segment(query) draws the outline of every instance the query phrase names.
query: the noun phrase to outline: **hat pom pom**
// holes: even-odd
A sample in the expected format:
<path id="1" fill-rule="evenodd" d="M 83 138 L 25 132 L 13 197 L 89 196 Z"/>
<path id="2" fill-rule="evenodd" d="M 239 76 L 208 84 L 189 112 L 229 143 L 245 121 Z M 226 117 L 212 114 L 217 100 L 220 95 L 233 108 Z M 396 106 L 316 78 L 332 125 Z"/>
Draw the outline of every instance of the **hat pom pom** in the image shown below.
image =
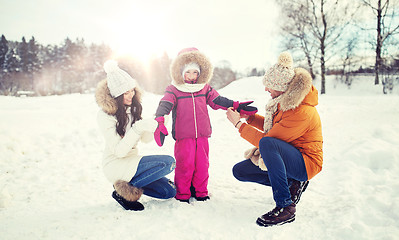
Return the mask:
<path id="1" fill-rule="evenodd" d="M 117 62 L 114 60 L 109 60 L 105 62 L 104 65 L 104 69 L 106 73 L 110 73 L 111 72 L 119 69 Z"/>
<path id="2" fill-rule="evenodd" d="M 282 52 L 279 57 L 278 59 L 278 63 L 284 67 L 291 68 L 293 64 L 293 60 L 289 52 Z"/>

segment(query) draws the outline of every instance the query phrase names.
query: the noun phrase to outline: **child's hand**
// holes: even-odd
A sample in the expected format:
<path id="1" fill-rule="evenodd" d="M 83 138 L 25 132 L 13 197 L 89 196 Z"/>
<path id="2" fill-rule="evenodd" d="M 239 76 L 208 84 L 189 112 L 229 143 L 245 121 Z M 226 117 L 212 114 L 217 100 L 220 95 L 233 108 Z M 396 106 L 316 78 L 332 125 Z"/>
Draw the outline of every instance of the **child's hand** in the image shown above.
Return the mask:
<path id="1" fill-rule="evenodd" d="M 158 122 L 158 126 L 156 129 L 154 133 L 154 138 L 158 146 L 162 146 L 164 142 L 165 136 L 169 135 L 168 134 L 167 128 L 165 127 L 164 122 L 164 118 L 165 117 L 161 116 L 154 119 Z"/>
<path id="2" fill-rule="evenodd" d="M 256 107 L 252 106 L 248 106 L 254 101 L 249 101 L 245 102 L 234 102 L 233 104 L 233 108 L 239 112 L 246 115 L 253 115 L 258 111 Z"/>

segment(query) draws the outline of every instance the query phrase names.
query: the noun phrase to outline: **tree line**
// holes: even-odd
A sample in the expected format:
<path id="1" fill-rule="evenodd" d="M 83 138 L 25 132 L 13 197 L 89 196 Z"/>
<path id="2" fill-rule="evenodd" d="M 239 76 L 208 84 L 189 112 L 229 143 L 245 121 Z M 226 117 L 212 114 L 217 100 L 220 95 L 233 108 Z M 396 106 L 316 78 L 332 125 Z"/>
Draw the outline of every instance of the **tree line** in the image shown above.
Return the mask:
<path id="1" fill-rule="evenodd" d="M 104 62 L 112 57 L 113 53 L 111 48 L 105 44 L 86 44 L 84 39 L 77 39 L 73 41 L 67 37 L 61 45 L 43 45 L 37 42 L 33 36 L 28 42 L 23 36 L 21 41 L 8 41 L 3 34 L 0 40 L 0 95 L 9 95 L 14 96 L 22 94 L 29 94 L 37 96 L 42 96 L 60 94 L 82 93 L 93 92 L 98 82 L 107 77 L 102 67 Z M 147 91 L 158 94 L 162 94 L 167 86 L 171 81 L 169 70 L 171 60 L 166 52 L 162 56 L 152 58 L 148 67 L 138 60 L 130 56 L 124 56 L 117 59 L 119 66 L 137 80 L 142 88 Z M 222 64 L 214 68 L 214 75 L 210 82 L 211 86 L 217 89 L 222 88 L 236 79 L 236 74 L 231 68 L 229 62 L 226 61 Z"/>
<path id="2" fill-rule="evenodd" d="M 293 55 L 295 62 L 308 69 L 313 78 L 321 78 L 321 94 L 326 93 L 325 83 L 327 74 L 340 75 L 343 82 L 349 86 L 355 73 L 365 73 L 374 74 L 375 78 L 374 85 L 382 83 L 384 94 L 387 87 L 393 88 L 393 78 L 399 76 L 399 15 L 399 0 L 356 0 L 352 1 L 340 0 L 282 0 L 277 3 L 282 7 L 280 21 L 282 43 L 281 50 L 289 50 Z M 99 80 L 106 78 L 102 67 L 103 63 L 113 55 L 110 47 L 104 44 L 85 44 L 84 39 L 77 39 L 73 41 L 68 38 L 60 45 L 50 45 L 44 46 L 36 42 L 33 36 L 28 42 L 23 36 L 21 42 L 9 41 L 2 35 L 0 43 L 0 94 L 7 95 L 16 95 L 20 90 L 30 91 L 37 95 L 59 94 L 92 91 Z M 171 60 L 165 52 L 162 56 L 151 59 L 149 67 L 145 67 L 140 61 L 131 57 L 121 57 L 118 61 L 120 66 L 138 80 L 145 90 L 158 94 L 163 92 L 165 88 L 170 82 L 169 67 Z M 214 76 L 209 84 L 216 88 L 221 88 L 235 80 L 237 76 L 259 76 L 264 74 L 264 69 L 260 70 L 254 68 L 246 74 L 237 73 L 231 70 L 230 65 L 227 61 L 215 67 Z"/>

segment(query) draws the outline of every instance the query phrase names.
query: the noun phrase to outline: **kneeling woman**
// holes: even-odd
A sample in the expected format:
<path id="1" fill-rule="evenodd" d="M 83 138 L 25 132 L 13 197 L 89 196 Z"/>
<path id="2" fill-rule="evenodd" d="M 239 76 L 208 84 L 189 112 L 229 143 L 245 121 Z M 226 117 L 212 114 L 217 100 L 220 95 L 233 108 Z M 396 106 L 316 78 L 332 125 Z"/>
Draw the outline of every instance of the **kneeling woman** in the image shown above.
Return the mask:
<path id="1" fill-rule="evenodd" d="M 141 93 L 136 82 L 129 74 L 118 67 L 116 62 L 111 60 L 104 63 L 104 69 L 107 74 L 107 78 L 98 84 L 95 95 L 97 103 L 101 109 L 98 113 L 97 120 L 101 131 L 105 138 L 105 147 L 103 159 L 103 170 L 106 177 L 113 185 L 115 190 L 112 194 L 113 198 L 127 210 L 143 210 L 144 206 L 138 201 L 142 194 L 156 198 L 163 199 L 174 198 L 176 191 L 174 184 L 170 181 L 165 176 L 173 171 L 175 167 L 175 161 L 173 157 L 166 155 L 161 155 L 139 156 L 137 147 L 138 141 L 148 142 L 153 139 L 153 133 L 157 126 L 157 122 L 152 119 L 142 119 Z"/>

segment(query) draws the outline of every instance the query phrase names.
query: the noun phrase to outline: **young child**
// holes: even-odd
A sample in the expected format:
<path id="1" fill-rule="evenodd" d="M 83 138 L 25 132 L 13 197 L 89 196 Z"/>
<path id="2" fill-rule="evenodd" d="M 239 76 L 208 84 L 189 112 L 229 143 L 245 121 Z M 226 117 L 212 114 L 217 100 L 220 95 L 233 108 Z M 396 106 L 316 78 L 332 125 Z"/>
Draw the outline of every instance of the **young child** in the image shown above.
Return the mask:
<path id="1" fill-rule="evenodd" d="M 252 115 L 257 112 L 257 107 L 247 106 L 254 101 L 246 102 L 236 102 L 219 95 L 219 93 L 208 84 L 213 74 L 213 68 L 208 58 L 195 48 L 187 48 L 180 51 L 178 55 L 171 65 L 171 69 L 172 84 L 167 87 L 164 97 L 161 100 L 156 112 L 156 118 L 158 126 L 154 134 L 155 139 L 159 147 L 163 145 L 164 139 L 168 132 L 164 124 L 164 115 L 168 115 L 172 110 L 172 135 L 175 140 L 175 148 L 174 153 L 176 161 L 175 176 L 175 182 L 177 193 L 175 198 L 180 201 L 189 203 L 190 197 L 195 197 L 197 201 L 204 201 L 209 199 L 207 186 L 209 176 L 208 172 L 209 164 L 209 148 L 208 139 L 211 135 L 211 126 L 207 108 L 208 104 L 213 110 L 222 109 L 226 110 L 231 107 L 244 114 Z"/>

